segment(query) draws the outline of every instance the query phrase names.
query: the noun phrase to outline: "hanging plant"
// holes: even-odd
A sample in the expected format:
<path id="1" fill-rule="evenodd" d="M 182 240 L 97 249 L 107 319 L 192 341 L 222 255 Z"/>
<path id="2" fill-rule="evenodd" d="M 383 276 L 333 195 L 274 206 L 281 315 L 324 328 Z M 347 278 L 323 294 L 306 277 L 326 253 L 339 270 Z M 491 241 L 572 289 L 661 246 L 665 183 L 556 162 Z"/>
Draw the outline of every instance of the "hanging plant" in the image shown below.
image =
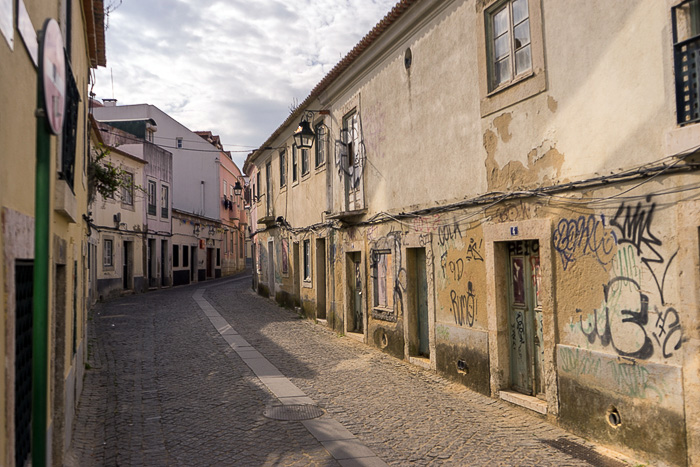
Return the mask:
<path id="1" fill-rule="evenodd" d="M 99 143 L 91 148 L 91 156 L 88 165 L 88 203 L 92 203 L 97 192 L 105 199 L 113 197 L 117 191 L 122 187 L 133 188 L 133 180 L 127 177 L 127 172 L 121 168 L 114 165 L 107 157 L 110 153 L 110 149 Z"/>

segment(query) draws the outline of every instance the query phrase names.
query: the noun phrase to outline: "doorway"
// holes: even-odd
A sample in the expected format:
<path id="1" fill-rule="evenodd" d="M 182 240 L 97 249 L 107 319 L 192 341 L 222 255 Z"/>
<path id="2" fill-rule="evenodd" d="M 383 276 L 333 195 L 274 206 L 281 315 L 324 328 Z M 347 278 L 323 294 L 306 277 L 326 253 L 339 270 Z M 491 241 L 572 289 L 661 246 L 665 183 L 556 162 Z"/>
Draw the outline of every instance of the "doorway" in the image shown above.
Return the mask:
<path id="1" fill-rule="evenodd" d="M 407 248 L 407 285 L 409 312 L 409 356 L 428 358 L 430 357 L 430 350 L 428 310 L 428 286 L 426 270 L 426 253 L 425 248 Z"/>
<path id="2" fill-rule="evenodd" d="M 300 257 L 300 249 L 299 242 L 293 242 L 293 284 L 294 302 L 295 306 L 301 306 L 301 290 Z"/>
<path id="3" fill-rule="evenodd" d="M 156 280 L 155 273 L 157 269 L 155 265 L 156 255 L 156 239 L 148 239 L 147 252 L 147 263 L 148 285 L 150 287 L 156 287 Z"/>
<path id="4" fill-rule="evenodd" d="M 316 242 L 316 318 L 323 320 L 327 319 L 326 300 L 326 249 L 325 247 L 326 243 L 325 239 L 317 239 Z"/>
<path id="5" fill-rule="evenodd" d="M 363 319 L 364 319 L 362 295 L 363 291 L 363 280 L 361 262 L 361 252 L 352 252 L 347 254 L 346 270 L 348 284 L 349 296 L 349 305 L 346 319 L 347 325 L 347 332 L 362 334 L 364 333 Z"/>
<path id="6" fill-rule="evenodd" d="M 131 260 L 133 252 L 132 249 L 132 241 L 123 241 L 123 265 L 122 269 L 123 285 L 123 289 L 127 290 L 131 289 L 132 280 L 131 276 L 132 272 L 132 267 Z"/>
<path id="7" fill-rule="evenodd" d="M 197 246 L 193 244 L 190 248 L 190 268 L 191 282 L 197 282 L 199 279 L 198 275 L 197 254 Z"/>
<path id="8" fill-rule="evenodd" d="M 206 279 L 212 279 L 214 276 L 214 260 L 215 262 L 214 249 L 212 248 L 206 248 Z"/>
<path id="9" fill-rule="evenodd" d="M 30 456 L 31 450 L 32 381 L 33 335 L 33 261 L 16 261 L 15 266 L 15 326 L 14 399 L 15 465 L 23 466 Z"/>
<path id="10" fill-rule="evenodd" d="M 539 244 L 538 240 L 523 240 L 525 241 L 508 242 L 508 268 L 509 278 L 508 309 L 510 376 L 512 390 L 544 399 L 544 365 L 542 309 L 539 293 L 541 280 L 540 267 Z"/>
<path id="11" fill-rule="evenodd" d="M 268 243 L 268 284 L 270 297 L 275 297 L 275 277 L 274 254 L 274 243 L 271 239 Z"/>
<path id="12" fill-rule="evenodd" d="M 168 261 L 167 252 L 169 251 L 168 244 L 167 240 L 161 240 L 161 253 L 160 257 L 161 269 L 161 286 L 164 287 L 169 285 L 169 275 L 167 274 L 168 270 Z"/>

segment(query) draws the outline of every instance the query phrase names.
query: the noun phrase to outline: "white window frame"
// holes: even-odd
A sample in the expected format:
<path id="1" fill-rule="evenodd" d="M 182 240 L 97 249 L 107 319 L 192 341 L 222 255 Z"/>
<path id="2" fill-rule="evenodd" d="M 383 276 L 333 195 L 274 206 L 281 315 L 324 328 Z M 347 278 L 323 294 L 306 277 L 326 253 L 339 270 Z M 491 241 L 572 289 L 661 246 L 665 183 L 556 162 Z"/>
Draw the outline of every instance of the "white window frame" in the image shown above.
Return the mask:
<path id="1" fill-rule="evenodd" d="M 150 216 L 157 216 L 157 207 L 158 205 L 156 201 L 157 191 L 157 181 L 149 179 L 147 182 L 148 183 L 147 204 L 147 214 Z M 151 207 L 154 210 L 151 213 Z"/>
<path id="2" fill-rule="evenodd" d="M 511 4 L 513 0 L 484 0 L 479 3 L 476 18 L 478 49 L 480 104 L 481 117 L 485 117 L 547 90 L 546 82 L 542 14 L 541 0 L 528 0 L 528 12 L 530 40 L 531 69 L 514 77 L 507 83 L 503 83 L 494 89 L 491 88 L 491 54 L 492 42 L 490 22 L 493 14 L 505 6 Z"/>
<path id="3" fill-rule="evenodd" d="M 161 184 L 161 195 L 160 200 L 161 198 L 160 209 L 161 207 L 160 217 L 164 219 L 168 219 L 170 214 L 169 203 L 169 186 L 165 184 Z M 163 212 L 166 212 L 164 217 Z"/>
<path id="4" fill-rule="evenodd" d="M 113 259 L 114 255 L 113 245 L 114 247 L 113 239 L 103 239 L 103 267 L 108 268 L 114 268 L 114 263 Z"/>
<path id="5" fill-rule="evenodd" d="M 488 19 L 487 30 L 489 61 L 489 93 L 509 85 L 521 78 L 532 73 L 532 48 L 529 17 L 528 0 L 505 0 L 487 12 Z M 518 70 L 517 55 L 526 50 L 529 64 L 521 70 Z M 507 77 L 497 81 L 499 63 L 503 64 L 508 63 L 504 70 L 508 72 Z M 497 17 L 503 18 L 505 29 L 495 38 Z M 527 30 L 527 37 L 521 44 L 516 37 L 516 30 L 522 31 Z M 525 15 L 516 18 L 515 4 L 525 7 Z M 499 40 L 502 44 L 503 54 L 496 57 Z"/>
<path id="6" fill-rule="evenodd" d="M 124 177 L 124 184 L 122 187 L 122 197 L 121 201 L 123 205 L 134 206 L 134 174 L 125 170 L 123 177 Z"/>

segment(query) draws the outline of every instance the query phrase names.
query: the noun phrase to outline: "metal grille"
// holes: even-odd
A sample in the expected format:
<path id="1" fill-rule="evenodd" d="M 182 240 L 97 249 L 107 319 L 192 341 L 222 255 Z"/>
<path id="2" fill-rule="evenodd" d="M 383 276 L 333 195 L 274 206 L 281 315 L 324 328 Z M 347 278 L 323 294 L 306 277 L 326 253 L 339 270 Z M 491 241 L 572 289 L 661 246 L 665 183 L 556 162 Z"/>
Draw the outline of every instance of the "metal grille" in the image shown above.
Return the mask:
<path id="1" fill-rule="evenodd" d="M 74 184 L 75 163 L 78 121 L 80 95 L 67 56 L 66 61 L 66 110 L 62 133 L 62 160 L 60 177 L 65 180 L 73 190 Z"/>
<path id="2" fill-rule="evenodd" d="M 29 262 L 19 262 L 15 266 L 15 295 L 16 299 L 15 348 L 15 465 L 21 467 L 28 461 L 31 448 L 32 375 L 32 343 L 33 309 L 32 305 L 33 283 L 33 264 Z"/>
<path id="3" fill-rule="evenodd" d="M 676 79 L 677 109 L 678 123 L 689 123 L 700 119 L 700 94 L 698 91 L 698 73 L 700 70 L 700 38 L 696 38 L 674 45 Z"/>
<path id="4" fill-rule="evenodd" d="M 287 421 L 300 421 L 321 417 L 324 413 L 323 409 L 313 405 L 305 404 L 300 404 L 298 405 L 280 405 L 270 407 L 264 411 L 264 416 L 271 419 Z"/>

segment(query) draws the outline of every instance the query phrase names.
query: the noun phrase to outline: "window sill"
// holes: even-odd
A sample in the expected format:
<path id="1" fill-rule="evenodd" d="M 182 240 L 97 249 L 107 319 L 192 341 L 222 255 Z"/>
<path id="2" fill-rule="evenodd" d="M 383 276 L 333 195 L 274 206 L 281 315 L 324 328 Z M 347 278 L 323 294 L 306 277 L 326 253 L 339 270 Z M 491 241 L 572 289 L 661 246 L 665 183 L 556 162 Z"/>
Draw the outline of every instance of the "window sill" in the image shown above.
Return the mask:
<path id="1" fill-rule="evenodd" d="M 313 283 L 312 285 L 311 279 L 304 279 L 303 283 L 303 287 L 308 288 L 313 288 Z"/>
<path id="2" fill-rule="evenodd" d="M 484 117 L 499 111 L 542 93 L 546 90 L 546 85 L 545 72 L 542 70 L 538 72 L 532 72 L 519 78 L 488 93 L 481 101 L 481 116 Z"/>
<path id="3" fill-rule="evenodd" d="M 56 181 L 54 193 L 54 210 L 62 215 L 69 220 L 70 223 L 76 223 L 78 218 L 77 205 L 77 201 L 75 195 L 65 180 L 60 179 Z"/>
<path id="4" fill-rule="evenodd" d="M 492 97 L 508 89 L 513 86 L 515 86 L 524 81 L 534 76 L 534 71 L 530 71 L 517 76 L 512 80 L 506 83 L 500 85 L 488 93 L 486 96 L 488 98 Z"/>
<path id="5" fill-rule="evenodd" d="M 257 221 L 258 224 L 262 224 L 266 226 L 267 226 L 271 225 L 275 223 L 275 217 L 273 216 L 266 216 L 259 218 Z"/>
<path id="6" fill-rule="evenodd" d="M 359 217 L 367 213 L 368 209 L 366 208 L 350 211 L 344 211 L 330 214 L 326 216 L 328 219 L 347 220 L 357 217 Z"/>
<path id="7" fill-rule="evenodd" d="M 665 156 L 681 157 L 700 151 L 700 147 L 698 143 L 700 140 L 700 123 L 686 124 L 681 127 L 675 128 L 666 132 L 665 137 Z"/>

